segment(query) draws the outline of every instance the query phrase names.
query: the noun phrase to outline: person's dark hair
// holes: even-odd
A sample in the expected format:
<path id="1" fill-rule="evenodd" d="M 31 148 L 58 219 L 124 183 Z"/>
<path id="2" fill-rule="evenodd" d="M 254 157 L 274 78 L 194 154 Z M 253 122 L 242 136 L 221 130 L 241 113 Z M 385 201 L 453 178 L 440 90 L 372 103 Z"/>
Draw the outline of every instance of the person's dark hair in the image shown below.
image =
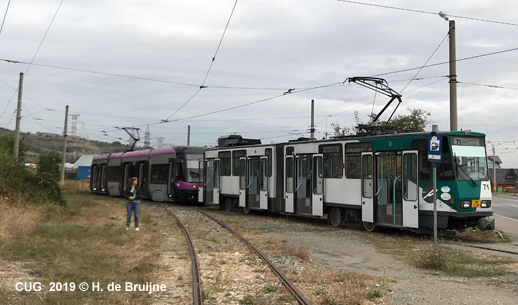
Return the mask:
<path id="1" fill-rule="evenodd" d="M 130 186 L 133 185 L 133 182 L 139 179 L 136 177 L 132 177 L 131 179 L 130 177 L 129 184 Z"/>

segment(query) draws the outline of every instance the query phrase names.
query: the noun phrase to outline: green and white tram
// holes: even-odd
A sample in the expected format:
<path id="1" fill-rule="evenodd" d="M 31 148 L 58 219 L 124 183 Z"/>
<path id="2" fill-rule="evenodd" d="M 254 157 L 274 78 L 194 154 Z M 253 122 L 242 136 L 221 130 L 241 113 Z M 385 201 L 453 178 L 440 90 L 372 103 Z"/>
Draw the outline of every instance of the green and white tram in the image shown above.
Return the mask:
<path id="1" fill-rule="evenodd" d="M 368 231 L 377 226 L 403 228 L 413 230 L 427 230 L 433 227 L 433 196 L 431 163 L 427 161 L 427 138 L 431 133 L 404 133 L 400 134 L 343 137 L 327 140 L 313 140 L 305 139 L 275 144 L 259 144 L 253 141 L 240 141 L 233 137 L 232 145 L 206 150 L 200 164 L 201 181 L 199 187 L 199 202 L 218 205 L 229 210 L 239 207 L 246 213 L 251 210 L 258 210 L 312 217 L 326 217 L 332 225 L 337 226 L 345 222 L 361 222 Z M 493 215 L 491 207 L 491 189 L 488 173 L 484 134 L 466 131 L 454 132 L 438 132 L 437 136 L 443 136 L 442 162 L 437 164 L 437 195 L 438 229 L 461 229 L 478 226 L 481 230 L 494 229 L 494 222 L 486 218 Z"/>

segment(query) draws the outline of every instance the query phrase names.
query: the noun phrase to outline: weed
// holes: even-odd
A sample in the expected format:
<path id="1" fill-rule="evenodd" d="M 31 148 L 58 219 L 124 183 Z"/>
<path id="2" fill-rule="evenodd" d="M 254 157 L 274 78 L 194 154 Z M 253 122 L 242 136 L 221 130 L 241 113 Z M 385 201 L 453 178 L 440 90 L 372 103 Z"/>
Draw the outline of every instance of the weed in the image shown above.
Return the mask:
<path id="1" fill-rule="evenodd" d="M 263 287 L 264 292 L 268 293 L 272 293 L 277 291 L 280 288 L 276 285 L 274 285 L 267 283 L 264 287 L 264 289 Z"/>
<path id="2" fill-rule="evenodd" d="M 296 299 L 296 297 L 292 294 L 284 294 L 279 297 L 279 301 L 284 302 L 288 302 L 295 301 Z"/>
<path id="3" fill-rule="evenodd" d="M 177 280 L 180 281 L 184 280 L 183 279 L 183 276 L 181 275 L 179 276 L 178 276 Z"/>
<path id="4" fill-rule="evenodd" d="M 509 258 L 491 257 L 478 257 L 460 252 L 455 250 L 439 247 L 437 253 L 432 249 L 423 249 L 418 251 L 413 261 L 414 266 L 424 269 L 438 270 L 447 273 L 467 277 L 469 278 L 482 276 L 487 277 L 501 276 L 507 273 L 507 272 L 504 266 L 515 261 Z"/>
<path id="5" fill-rule="evenodd" d="M 253 305 L 253 299 L 251 297 L 247 296 L 248 297 L 243 298 L 245 299 L 239 300 L 239 304 L 242 305 Z"/>
<path id="6" fill-rule="evenodd" d="M 378 290 L 376 289 L 372 289 L 374 290 L 369 290 L 369 292 L 367 294 L 367 299 L 370 299 L 382 297 L 382 293 Z"/>

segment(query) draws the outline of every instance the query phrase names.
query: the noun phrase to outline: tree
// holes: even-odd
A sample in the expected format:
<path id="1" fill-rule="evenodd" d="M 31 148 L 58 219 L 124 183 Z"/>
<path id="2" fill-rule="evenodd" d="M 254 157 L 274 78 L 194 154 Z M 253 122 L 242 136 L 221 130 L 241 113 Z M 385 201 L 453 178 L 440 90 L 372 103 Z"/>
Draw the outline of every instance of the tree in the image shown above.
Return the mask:
<path id="1" fill-rule="evenodd" d="M 37 169 L 39 177 L 40 176 L 43 178 L 48 179 L 54 182 L 58 182 L 60 178 L 61 154 L 54 151 L 51 151 L 46 153 L 40 154 Z"/>
<path id="2" fill-rule="evenodd" d="M 14 135 L 10 133 L 2 133 L 0 136 L 0 152 L 4 152 L 11 156 L 14 156 Z M 19 156 L 18 160 L 23 161 L 25 158 L 27 152 L 30 148 L 30 146 L 26 144 L 22 138 L 20 138 L 19 145 Z"/>
<path id="3" fill-rule="evenodd" d="M 411 132 L 424 132 L 426 125 L 430 122 L 429 117 L 432 114 L 421 109 L 414 109 L 406 108 L 411 113 L 408 115 L 399 115 L 390 121 L 389 120 L 388 126 L 395 126 L 398 133 L 403 133 L 407 128 Z M 376 114 L 370 114 L 369 116 L 372 121 L 375 118 Z M 380 121 L 378 125 L 383 126 L 386 124 L 386 121 Z"/>
<path id="4" fill-rule="evenodd" d="M 331 125 L 335 133 L 335 136 L 338 137 L 342 136 L 351 135 L 353 134 L 353 128 L 343 127 L 342 129 L 339 124 L 340 123 L 331 123 Z"/>

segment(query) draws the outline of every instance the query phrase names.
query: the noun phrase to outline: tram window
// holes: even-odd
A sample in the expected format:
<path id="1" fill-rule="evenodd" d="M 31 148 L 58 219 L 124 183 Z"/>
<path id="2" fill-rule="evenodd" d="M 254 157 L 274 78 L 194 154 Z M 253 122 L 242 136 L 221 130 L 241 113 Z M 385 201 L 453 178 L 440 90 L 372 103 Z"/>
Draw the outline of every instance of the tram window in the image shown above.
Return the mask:
<path id="1" fill-rule="evenodd" d="M 121 166 L 109 166 L 108 169 L 108 181 L 111 182 L 119 182 L 120 178 Z"/>
<path id="2" fill-rule="evenodd" d="M 152 165 L 151 168 L 151 178 L 150 183 L 153 184 L 167 184 L 169 171 L 169 165 L 167 164 L 161 164 L 157 165 Z"/>
<path id="3" fill-rule="evenodd" d="M 361 152 L 372 151 L 372 147 L 370 143 L 352 143 L 350 144 L 346 144 L 345 151 L 346 151 L 345 156 L 346 178 L 351 179 L 360 179 L 360 162 Z"/>
<path id="4" fill-rule="evenodd" d="M 265 148 L 265 155 L 267 156 L 268 160 L 267 165 L 268 169 L 267 174 L 268 177 L 272 177 L 272 150 L 271 148 L 267 148 L 266 150 Z"/>
<path id="5" fill-rule="evenodd" d="M 286 158 L 286 192 L 288 193 L 292 193 L 293 191 L 294 163 L 294 158 L 290 157 L 291 158 Z"/>
<path id="6" fill-rule="evenodd" d="M 320 146 L 320 151 L 323 155 L 323 170 L 324 178 L 343 178 L 343 171 L 342 167 L 343 161 L 342 145 L 338 144 L 339 145 L 332 145 Z"/>
<path id="7" fill-rule="evenodd" d="M 219 152 L 218 156 L 220 160 L 220 176 L 231 176 L 231 152 L 229 151 L 225 152 Z"/>
<path id="8" fill-rule="evenodd" d="M 233 172 L 233 176 L 239 176 L 240 174 L 240 164 L 239 159 L 246 156 L 246 151 L 244 150 L 241 150 L 237 151 L 233 151 L 232 154 Z"/>
<path id="9" fill-rule="evenodd" d="M 286 155 L 293 155 L 294 153 L 294 147 L 287 147 L 286 150 Z"/>

